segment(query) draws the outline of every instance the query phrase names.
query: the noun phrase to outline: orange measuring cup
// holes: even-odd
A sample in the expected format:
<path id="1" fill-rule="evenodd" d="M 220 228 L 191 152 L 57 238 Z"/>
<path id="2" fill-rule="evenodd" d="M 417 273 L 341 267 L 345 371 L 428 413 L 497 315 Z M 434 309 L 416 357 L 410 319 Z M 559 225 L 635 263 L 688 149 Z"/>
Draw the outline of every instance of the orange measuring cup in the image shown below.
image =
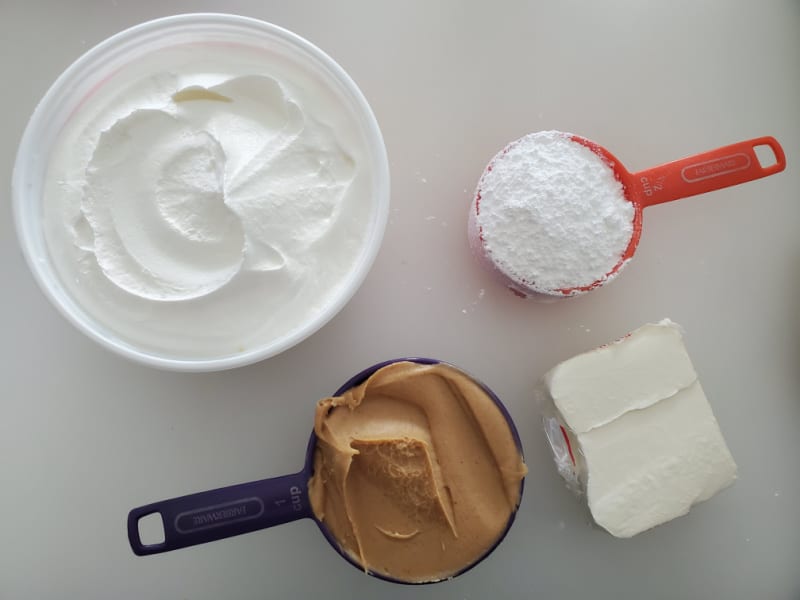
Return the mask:
<path id="1" fill-rule="evenodd" d="M 771 136 L 760 137 L 725 146 L 637 172 L 629 172 L 620 161 L 604 147 L 590 140 L 574 134 L 562 134 L 567 138 L 588 148 L 604 161 L 622 185 L 625 198 L 633 204 L 634 212 L 632 233 L 626 248 L 616 264 L 601 278 L 589 284 L 559 289 L 542 289 L 533 282 L 524 281 L 511 275 L 497 264 L 483 246 L 483 239 L 477 225 L 478 202 L 474 202 L 470 222 L 470 242 L 481 263 L 490 267 L 511 290 L 519 295 L 541 299 L 576 296 L 600 287 L 615 277 L 634 255 L 641 237 L 643 211 L 647 207 L 704 193 L 762 178 L 783 171 L 786 166 L 785 154 L 779 143 Z M 762 146 L 771 148 L 776 163 L 762 166 L 755 149 Z M 480 200 L 480 184 L 475 197 Z M 492 162 L 486 169 L 492 168 Z"/>

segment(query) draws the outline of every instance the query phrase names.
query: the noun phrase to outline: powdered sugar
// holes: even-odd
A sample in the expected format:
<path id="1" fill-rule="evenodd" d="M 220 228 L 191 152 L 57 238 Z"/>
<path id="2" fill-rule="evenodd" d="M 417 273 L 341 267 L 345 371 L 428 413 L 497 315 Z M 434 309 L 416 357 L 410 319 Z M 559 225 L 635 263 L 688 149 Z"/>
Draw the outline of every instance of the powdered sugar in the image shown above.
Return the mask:
<path id="1" fill-rule="evenodd" d="M 613 170 L 596 154 L 563 132 L 546 131 L 527 135 L 509 145 L 493 159 L 480 180 L 473 215 L 480 234 L 482 250 L 501 272 L 531 291 L 559 295 L 566 289 L 571 295 L 582 291 L 577 289 L 607 280 L 620 262 L 633 234 L 634 205 L 625 199 L 621 183 L 615 178 Z"/>

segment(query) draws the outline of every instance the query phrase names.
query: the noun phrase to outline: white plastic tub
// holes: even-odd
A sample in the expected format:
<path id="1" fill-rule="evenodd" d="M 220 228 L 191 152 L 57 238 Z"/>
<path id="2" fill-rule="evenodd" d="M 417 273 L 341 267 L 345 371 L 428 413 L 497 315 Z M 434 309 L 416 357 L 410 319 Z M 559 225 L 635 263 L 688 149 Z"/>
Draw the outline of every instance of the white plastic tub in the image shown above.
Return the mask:
<path id="1" fill-rule="evenodd" d="M 186 14 L 150 21 L 114 35 L 90 50 L 69 67 L 50 88 L 33 113 L 18 150 L 12 181 L 13 208 L 19 240 L 31 270 L 44 293 L 66 318 L 88 336 L 116 353 L 145 364 L 165 369 L 185 371 L 211 371 L 243 366 L 282 352 L 314 333 L 340 311 L 360 286 L 373 262 L 382 240 L 389 210 L 389 171 L 385 147 L 376 119 L 361 92 L 344 70 L 320 49 L 295 34 L 269 23 L 234 15 L 214 14 Z M 246 45 L 265 52 L 265 56 L 281 63 L 281 68 L 297 69 L 301 76 L 321 82 L 341 104 L 366 151 L 366 164 L 359 166 L 367 173 L 371 212 L 365 224 L 365 240 L 355 261 L 351 264 L 336 294 L 299 326 L 256 345 L 246 344 L 233 348 L 228 344 L 217 351 L 200 355 L 165 351 L 144 345 L 120 332 L 115 324 L 98 319 L 60 278 L 49 250 L 42 225 L 45 180 L 52 149 L 64 127 L 80 110 L 83 103 L 105 85 L 113 85 L 115 74 L 135 64 L 145 56 L 174 45 L 203 43 Z"/>

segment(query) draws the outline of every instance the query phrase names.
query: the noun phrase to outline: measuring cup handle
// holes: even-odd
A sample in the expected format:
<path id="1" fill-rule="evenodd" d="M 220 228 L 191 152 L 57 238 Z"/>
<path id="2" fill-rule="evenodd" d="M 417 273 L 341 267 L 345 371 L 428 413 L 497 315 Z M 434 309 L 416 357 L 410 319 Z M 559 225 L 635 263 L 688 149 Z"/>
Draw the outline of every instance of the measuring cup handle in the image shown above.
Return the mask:
<path id="1" fill-rule="evenodd" d="M 308 494 L 308 472 L 302 471 L 296 474 L 236 485 L 157 502 L 131 510 L 127 519 L 128 538 L 134 553 L 140 556 L 160 553 L 234 536 L 289 522 L 312 515 Z M 156 513 L 160 516 L 163 523 L 164 542 L 149 544 L 142 543 L 138 522 L 143 518 Z"/>
<path id="2" fill-rule="evenodd" d="M 726 146 L 645 170 L 630 175 L 628 195 L 644 207 L 679 199 L 743 183 L 784 171 L 786 164 L 785 154 L 779 143 L 773 137 L 767 136 L 749 140 Z M 755 152 L 755 147 L 768 146 L 775 155 L 776 163 L 767 167 L 762 167 Z"/>

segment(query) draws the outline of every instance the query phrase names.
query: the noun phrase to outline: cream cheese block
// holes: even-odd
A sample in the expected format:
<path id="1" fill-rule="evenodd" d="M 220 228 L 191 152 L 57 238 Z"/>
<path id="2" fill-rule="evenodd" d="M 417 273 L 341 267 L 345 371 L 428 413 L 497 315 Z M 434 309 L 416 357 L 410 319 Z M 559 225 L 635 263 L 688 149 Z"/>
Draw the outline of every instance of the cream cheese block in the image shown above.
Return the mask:
<path id="1" fill-rule="evenodd" d="M 543 422 L 559 471 L 573 491 L 584 495 L 595 522 L 615 536 L 627 538 L 687 513 L 692 505 L 708 499 L 735 480 L 737 468 L 723 437 L 682 340 L 681 329 L 670 320 L 645 325 L 618 341 L 564 361 L 546 374 L 539 391 L 543 399 Z"/>

